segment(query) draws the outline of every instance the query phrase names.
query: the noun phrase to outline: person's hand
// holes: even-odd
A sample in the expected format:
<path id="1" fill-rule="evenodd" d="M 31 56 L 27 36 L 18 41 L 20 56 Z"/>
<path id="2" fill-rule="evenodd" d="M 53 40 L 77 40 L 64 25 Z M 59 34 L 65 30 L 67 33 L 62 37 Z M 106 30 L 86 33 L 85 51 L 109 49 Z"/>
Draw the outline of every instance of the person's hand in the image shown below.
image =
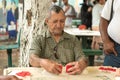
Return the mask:
<path id="1" fill-rule="evenodd" d="M 60 74 L 62 71 L 62 65 L 57 63 L 58 62 L 51 61 L 53 60 L 43 59 L 41 62 L 41 67 L 42 67 L 49 72 L 55 74 Z"/>
<path id="2" fill-rule="evenodd" d="M 9 75 L 5 76 L 2 76 L 1 75 L 0 80 L 23 80 L 21 79 L 20 79 L 13 75 Z"/>
<path id="3" fill-rule="evenodd" d="M 91 12 L 92 11 L 92 7 L 89 7 L 88 10 L 88 12 Z"/>
<path id="4" fill-rule="evenodd" d="M 109 54 L 113 52 L 117 57 L 117 53 L 114 47 L 115 46 L 114 43 L 115 42 L 109 41 L 105 42 L 104 41 L 103 48 L 105 54 Z"/>
<path id="5" fill-rule="evenodd" d="M 84 62 L 80 61 L 81 62 L 78 61 L 76 62 L 72 62 L 67 64 L 66 66 L 69 65 L 73 66 L 71 67 L 67 70 L 67 73 L 71 75 L 81 74 L 84 69 L 86 68 L 86 64 Z"/>
<path id="6" fill-rule="evenodd" d="M 120 77 L 120 68 L 117 68 L 116 71 L 115 77 L 116 76 Z"/>
<path id="7" fill-rule="evenodd" d="M 99 26 L 92 26 L 92 30 L 95 31 L 99 31 Z"/>

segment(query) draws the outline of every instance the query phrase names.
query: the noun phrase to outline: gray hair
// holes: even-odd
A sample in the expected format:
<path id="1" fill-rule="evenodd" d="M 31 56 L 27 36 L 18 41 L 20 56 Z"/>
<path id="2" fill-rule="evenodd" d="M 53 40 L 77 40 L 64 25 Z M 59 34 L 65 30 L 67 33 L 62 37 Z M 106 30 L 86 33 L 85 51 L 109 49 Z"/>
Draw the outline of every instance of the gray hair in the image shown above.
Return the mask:
<path id="1" fill-rule="evenodd" d="M 52 5 L 49 10 L 48 14 L 48 18 L 50 18 L 51 15 L 51 11 L 53 11 L 57 13 L 61 12 L 62 11 L 64 15 L 65 15 L 65 14 L 64 10 L 60 7 L 56 5 Z"/>
<path id="2" fill-rule="evenodd" d="M 63 13 L 65 11 L 60 7 L 56 5 L 52 5 L 49 10 L 49 11 L 53 11 L 57 13 L 59 13 L 62 9 Z"/>

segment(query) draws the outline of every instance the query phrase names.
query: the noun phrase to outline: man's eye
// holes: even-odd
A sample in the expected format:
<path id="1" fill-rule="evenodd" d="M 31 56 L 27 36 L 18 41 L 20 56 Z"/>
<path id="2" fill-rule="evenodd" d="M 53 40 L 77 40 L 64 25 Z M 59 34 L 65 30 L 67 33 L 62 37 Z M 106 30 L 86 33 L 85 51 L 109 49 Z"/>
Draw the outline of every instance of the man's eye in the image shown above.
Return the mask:
<path id="1" fill-rule="evenodd" d="M 59 22 L 63 23 L 66 21 L 62 20 Z"/>
<path id="2" fill-rule="evenodd" d="M 53 23 L 57 23 L 57 21 L 53 21 Z"/>

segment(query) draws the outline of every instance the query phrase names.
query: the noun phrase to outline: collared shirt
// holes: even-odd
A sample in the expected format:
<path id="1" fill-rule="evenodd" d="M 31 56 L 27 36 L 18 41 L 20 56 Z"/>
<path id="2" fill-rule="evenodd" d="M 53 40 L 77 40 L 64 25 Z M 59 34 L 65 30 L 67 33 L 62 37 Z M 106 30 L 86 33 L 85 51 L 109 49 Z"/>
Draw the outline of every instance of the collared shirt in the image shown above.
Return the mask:
<path id="1" fill-rule="evenodd" d="M 64 32 L 63 33 L 62 37 L 61 37 L 59 42 L 57 43 L 51 35 L 49 31 L 46 31 L 46 32 L 36 38 L 35 37 L 32 41 L 30 52 L 31 53 L 35 54 L 41 58 L 44 58 L 56 61 L 59 63 L 62 63 L 60 64 L 65 65 L 70 62 L 76 61 L 82 58 L 83 56 L 84 58 L 84 55 L 81 49 L 80 41 L 74 36 L 72 35 L 70 35 Z"/>

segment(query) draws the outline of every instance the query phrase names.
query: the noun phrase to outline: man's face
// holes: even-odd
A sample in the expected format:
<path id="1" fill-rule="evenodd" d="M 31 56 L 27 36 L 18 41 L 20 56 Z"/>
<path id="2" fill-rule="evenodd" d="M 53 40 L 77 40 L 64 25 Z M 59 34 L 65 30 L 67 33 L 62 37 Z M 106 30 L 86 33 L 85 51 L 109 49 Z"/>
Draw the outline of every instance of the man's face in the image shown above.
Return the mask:
<path id="1" fill-rule="evenodd" d="M 63 11 L 61 11 L 58 13 L 57 13 L 53 11 L 51 11 L 51 15 L 50 18 L 46 19 L 46 22 L 48 26 L 50 32 L 54 35 L 61 35 L 64 28 L 65 22 L 65 16 Z"/>
<path id="2" fill-rule="evenodd" d="M 63 0 L 63 3 L 66 4 L 68 3 L 68 0 Z"/>
<path id="3" fill-rule="evenodd" d="M 99 0 L 100 5 L 101 4 L 104 4 L 105 2 L 105 0 Z"/>
<path id="4" fill-rule="evenodd" d="M 57 2 L 57 0 L 52 0 L 52 2 Z"/>

